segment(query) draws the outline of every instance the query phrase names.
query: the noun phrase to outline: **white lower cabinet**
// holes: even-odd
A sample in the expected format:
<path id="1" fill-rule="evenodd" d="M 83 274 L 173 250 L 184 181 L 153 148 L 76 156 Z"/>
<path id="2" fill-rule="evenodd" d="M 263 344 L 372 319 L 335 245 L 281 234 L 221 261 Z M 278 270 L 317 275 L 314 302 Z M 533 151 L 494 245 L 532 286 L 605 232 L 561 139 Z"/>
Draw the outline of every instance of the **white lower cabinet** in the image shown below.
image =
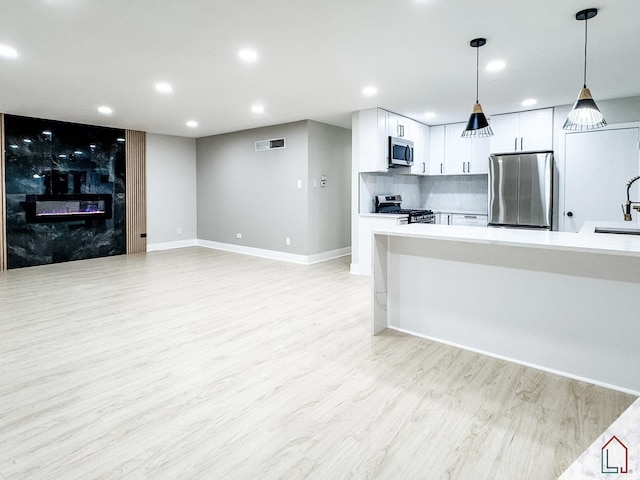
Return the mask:
<path id="1" fill-rule="evenodd" d="M 379 229 L 389 228 L 398 225 L 406 224 L 408 220 L 408 216 L 377 214 L 366 215 L 364 214 L 359 216 L 358 245 L 358 273 L 365 275 L 372 275 L 372 232 Z"/>
<path id="2" fill-rule="evenodd" d="M 448 225 L 450 224 L 450 220 L 451 214 L 447 213 L 440 212 L 436 214 L 436 223 L 439 224 Z"/>
<path id="3" fill-rule="evenodd" d="M 483 226 L 487 226 L 488 220 L 488 215 L 464 214 L 450 214 L 450 224 L 453 225 Z"/>
<path id="4" fill-rule="evenodd" d="M 481 214 L 470 214 L 454 213 L 438 212 L 436 218 L 436 223 L 444 225 L 456 225 L 479 226 L 487 226 L 489 216 Z"/>

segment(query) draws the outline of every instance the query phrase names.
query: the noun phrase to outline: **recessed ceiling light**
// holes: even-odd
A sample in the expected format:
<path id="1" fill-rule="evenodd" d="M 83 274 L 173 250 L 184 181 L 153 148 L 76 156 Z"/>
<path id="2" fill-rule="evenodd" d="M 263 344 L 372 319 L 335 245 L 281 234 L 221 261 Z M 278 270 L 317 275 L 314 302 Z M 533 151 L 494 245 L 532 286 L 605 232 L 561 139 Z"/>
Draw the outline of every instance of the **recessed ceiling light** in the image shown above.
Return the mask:
<path id="1" fill-rule="evenodd" d="M 156 92 L 157 91 L 161 93 L 170 93 L 174 92 L 172 86 L 168 83 L 164 82 L 160 82 L 155 85 Z"/>
<path id="2" fill-rule="evenodd" d="M 521 102 L 521 105 L 526 107 L 531 106 L 533 106 L 537 104 L 537 100 L 532 98 L 528 99 L 526 99 Z"/>
<path id="3" fill-rule="evenodd" d="M 500 60 L 496 60 L 496 61 L 489 62 L 486 67 L 486 70 L 490 72 L 496 72 L 501 70 L 505 68 L 506 67 L 506 63 L 504 61 Z"/>
<path id="4" fill-rule="evenodd" d="M 424 113 L 424 117 L 427 119 L 432 119 L 436 117 L 436 114 L 433 112 L 429 111 Z"/>
<path id="5" fill-rule="evenodd" d="M 0 44 L 0 57 L 11 59 L 14 58 L 18 58 L 19 54 L 16 49 L 7 45 Z"/>
<path id="6" fill-rule="evenodd" d="M 249 49 L 243 49 L 238 52 L 238 55 L 241 60 L 247 63 L 251 63 L 256 62 L 258 58 L 258 54 L 255 50 Z"/>
<path id="7" fill-rule="evenodd" d="M 366 86 L 362 91 L 363 95 L 369 97 L 373 96 L 377 94 L 378 90 L 376 87 L 372 86 Z"/>
<path id="8" fill-rule="evenodd" d="M 110 107 L 104 105 L 97 108 L 98 112 L 107 115 L 109 115 L 113 113 L 113 109 Z"/>
<path id="9" fill-rule="evenodd" d="M 264 113 L 265 109 L 266 108 L 262 105 L 256 104 L 251 107 L 251 111 L 254 113 L 259 114 Z"/>
<path id="10" fill-rule="evenodd" d="M 190 120 L 186 122 L 186 125 L 191 128 L 199 127 L 198 126 L 198 122 L 193 120 Z"/>

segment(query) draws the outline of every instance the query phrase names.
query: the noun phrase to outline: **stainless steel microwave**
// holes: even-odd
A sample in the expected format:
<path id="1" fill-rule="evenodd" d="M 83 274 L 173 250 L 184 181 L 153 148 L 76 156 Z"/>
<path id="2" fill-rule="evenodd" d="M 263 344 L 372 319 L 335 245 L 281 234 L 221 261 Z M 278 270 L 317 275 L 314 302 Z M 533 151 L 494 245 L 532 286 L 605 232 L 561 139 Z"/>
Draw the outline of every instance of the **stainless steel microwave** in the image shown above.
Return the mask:
<path id="1" fill-rule="evenodd" d="M 414 153 L 414 146 L 413 142 L 403 138 L 393 137 L 389 137 L 389 167 L 408 167 L 413 165 Z"/>

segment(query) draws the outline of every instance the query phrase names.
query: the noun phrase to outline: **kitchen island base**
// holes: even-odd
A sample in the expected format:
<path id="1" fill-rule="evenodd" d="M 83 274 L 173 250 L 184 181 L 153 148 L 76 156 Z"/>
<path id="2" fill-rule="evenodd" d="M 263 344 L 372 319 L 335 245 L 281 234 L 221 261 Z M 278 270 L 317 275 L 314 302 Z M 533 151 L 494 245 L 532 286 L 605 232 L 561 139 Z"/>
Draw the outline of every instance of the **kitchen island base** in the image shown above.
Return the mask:
<path id="1" fill-rule="evenodd" d="M 640 335 L 638 326 L 640 301 L 640 257 L 635 252 L 600 249 L 593 246 L 578 247 L 556 232 L 529 232 L 540 235 L 541 242 L 528 240 L 524 232 L 494 232 L 478 234 L 471 226 L 445 232 L 437 226 L 410 226 L 374 234 L 374 277 L 372 333 L 377 334 L 387 327 L 634 394 L 640 393 Z"/>

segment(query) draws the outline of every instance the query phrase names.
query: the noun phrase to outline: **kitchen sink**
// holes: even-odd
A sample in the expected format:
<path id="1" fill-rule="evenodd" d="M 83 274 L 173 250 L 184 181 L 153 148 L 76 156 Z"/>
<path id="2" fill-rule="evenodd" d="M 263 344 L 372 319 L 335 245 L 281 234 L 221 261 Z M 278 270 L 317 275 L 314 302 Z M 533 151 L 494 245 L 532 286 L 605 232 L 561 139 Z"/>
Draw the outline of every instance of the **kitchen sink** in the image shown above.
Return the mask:
<path id="1" fill-rule="evenodd" d="M 622 227 L 596 227 L 594 233 L 620 234 L 629 235 L 640 235 L 640 228 L 634 227 L 628 227 L 630 228 Z"/>

